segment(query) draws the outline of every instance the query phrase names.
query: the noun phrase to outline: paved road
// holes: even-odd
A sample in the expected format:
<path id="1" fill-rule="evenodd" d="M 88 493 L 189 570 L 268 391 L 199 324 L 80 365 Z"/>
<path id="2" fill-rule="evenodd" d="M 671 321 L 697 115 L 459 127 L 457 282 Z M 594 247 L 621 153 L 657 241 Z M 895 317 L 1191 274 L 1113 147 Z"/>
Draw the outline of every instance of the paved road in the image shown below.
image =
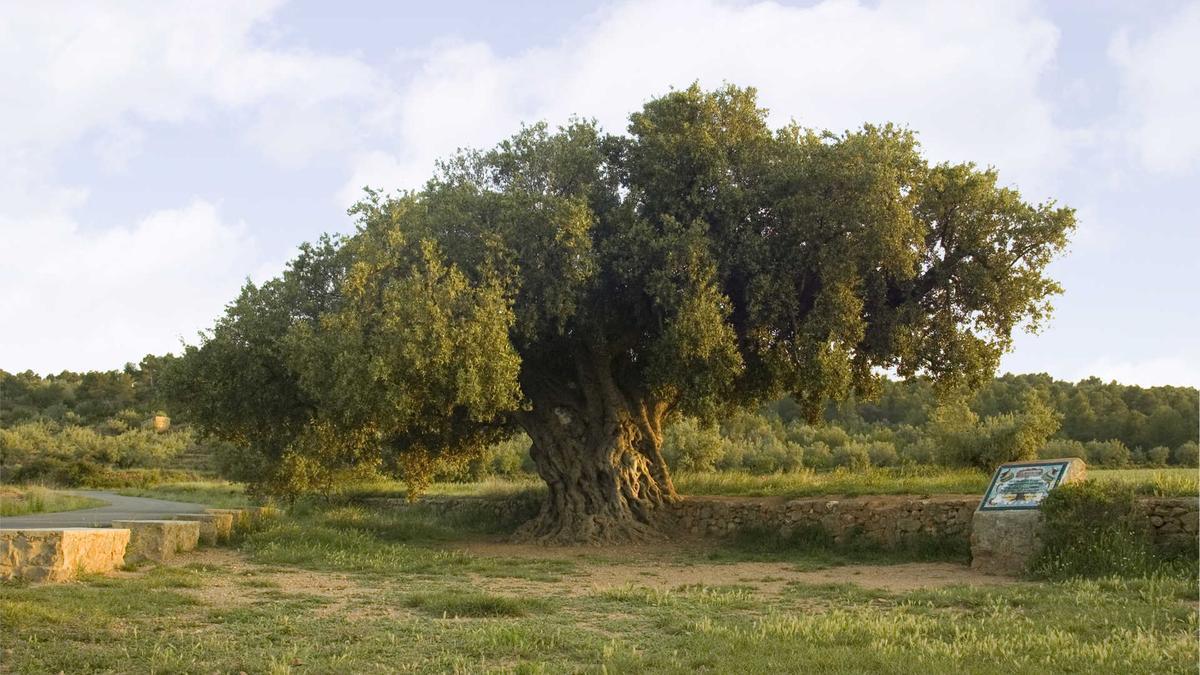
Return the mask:
<path id="1" fill-rule="evenodd" d="M 125 496 L 104 492 L 79 490 L 70 493 L 94 498 L 107 502 L 107 506 L 71 511 L 26 515 L 0 518 L 0 529 L 78 527 L 109 527 L 113 520 L 134 519 L 171 519 L 175 514 L 194 513 L 204 513 L 206 505 L 146 498 Z"/>

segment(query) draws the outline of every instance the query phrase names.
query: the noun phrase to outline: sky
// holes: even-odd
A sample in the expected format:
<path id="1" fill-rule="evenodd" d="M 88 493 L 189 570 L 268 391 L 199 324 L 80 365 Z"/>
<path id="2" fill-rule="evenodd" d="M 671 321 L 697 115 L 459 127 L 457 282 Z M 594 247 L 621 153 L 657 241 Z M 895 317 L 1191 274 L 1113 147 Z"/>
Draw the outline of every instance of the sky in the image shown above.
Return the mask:
<path id="1" fill-rule="evenodd" d="M 280 272 L 301 242 L 355 227 L 346 210 L 368 185 L 388 191 L 421 186 L 437 161 L 461 147 L 488 147 L 532 121 L 560 124 L 573 115 L 595 118 L 609 131 L 624 131 L 627 115 L 652 97 L 690 84 L 755 86 L 774 126 L 790 122 L 837 131 L 890 120 L 916 130 L 928 159 L 991 165 L 1030 202 L 1054 201 L 1077 209 L 1079 227 L 1068 252 L 1050 267 L 1066 292 L 1054 300 L 1055 316 L 1039 335 L 1020 334 L 1001 371 L 1044 372 L 1072 382 L 1089 376 L 1135 384 L 1200 385 L 1199 223 L 1195 195 L 1200 189 L 1200 2 L 1089 0 L 975 2 L 920 0 L 769 2 L 650 0 L 643 2 L 351 2 L 216 0 L 208 2 L 10 3 L 0 16 L 0 367 L 11 372 L 110 369 L 195 342 L 247 279 L 262 281 Z"/>

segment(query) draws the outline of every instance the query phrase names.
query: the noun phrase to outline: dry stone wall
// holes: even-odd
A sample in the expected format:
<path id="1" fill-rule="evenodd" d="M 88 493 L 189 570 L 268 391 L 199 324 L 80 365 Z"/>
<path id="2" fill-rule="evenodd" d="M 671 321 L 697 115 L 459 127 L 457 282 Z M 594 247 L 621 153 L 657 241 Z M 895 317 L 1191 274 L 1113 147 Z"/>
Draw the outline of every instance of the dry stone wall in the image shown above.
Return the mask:
<path id="1" fill-rule="evenodd" d="M 969 534 L 972 512 L 979 498 L 964 496 L 911 497 L 907 496 L 877 496 L 879 497 L 778 499 L 695 497 L 686 499 L 672 509 L 675 523 L 687 533 L 704 536 L 726 536 L 749 530 L 774 532 L 786 537 L 805 532 L 818 532 L 830 537 L 835 544 L 867 543 L 886 549 L 900 548 L 937 539 L 966 540 Z"/>
<path id="2" fill-rule="evenodd" d="M 670 526 L 693 536 L 725 537 L 751 531 L 778 533 L 784 537 L 807 532 L 821 533 L 837 544 L 864 543 L 888 550 L 937 543 L 967 551 L 971 534 L 972 518 L 981 497 L 973 495 L 893 496 L 798 498 L 687 497 L 663 514 Z M 514 527 L 537 514 L 538 496 L 520 495 L 510 498 L 428 497 L 412 504 L 402 499 L 376 498 L 367 501 L 390 508 L 419 508 L 471 522 L 495 523 L 498 527 Z M 1163 548 L 1196 547 L 1200 506 L 1196 498 L 1144 498 L 1138 500 L 1155 543 Z"/>
<path id="3" fill-rule="evenodd" d="M 1196 550 L 1200 528 L 1200 511 L 1196 498 L 1154 498 L 1139 500 L 1139 510 L 1145 515 L 1154 542 L 1159 547 L 1168 550 Z"/>

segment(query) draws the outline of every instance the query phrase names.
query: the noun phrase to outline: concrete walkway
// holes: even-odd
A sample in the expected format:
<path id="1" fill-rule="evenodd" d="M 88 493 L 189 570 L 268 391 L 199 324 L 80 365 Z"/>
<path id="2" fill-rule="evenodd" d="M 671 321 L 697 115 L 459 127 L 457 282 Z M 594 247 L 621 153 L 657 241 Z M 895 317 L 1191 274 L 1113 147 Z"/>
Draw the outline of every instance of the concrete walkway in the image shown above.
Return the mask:
<path id="1" fill-rule="evenodd" d="M 105 506 L 88 509 L 51 513 L 34 514 L 0 518 L 0 529 L 79 527 L 109 527 L 113 520 L 171 519 L 175 514 L 196 513 L 205 513 L 206 505 L 147 498 L 125 496 L 99 491 L 73 490 L 71 494 L 95 498 L 109 503 Z"/>

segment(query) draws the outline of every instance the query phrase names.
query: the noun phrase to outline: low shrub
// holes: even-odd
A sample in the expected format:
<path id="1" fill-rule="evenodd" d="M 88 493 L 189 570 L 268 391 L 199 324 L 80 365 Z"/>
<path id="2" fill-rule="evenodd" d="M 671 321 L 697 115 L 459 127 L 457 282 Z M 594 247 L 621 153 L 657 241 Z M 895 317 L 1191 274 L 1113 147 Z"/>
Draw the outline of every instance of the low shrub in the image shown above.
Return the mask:
<path id="1" fill-rule="evenodd" d="M 1176 464 L 1186 467 L 1196 467 L 1200 466 L 1200 445 L 1193 441 L 1189 441 L 1176 448 L 1173 455 Z"/>
<path id="2" fill-rule="evenodd" d="M 1161 467 L 1166 465 L 1170 458 L 1171 452 L 1169 448 L 1162 446 L 1151 448 L 1146 454 L 1146 460 L 1148 464 L 1157 467 Z"/>
<path id="3" fill-rule="evenodd" d="M 1037 453 L 1038 459 L 1078 458 L 1087 461 L 1087 450 L 1084 444 L 1078 440 L 1068 439 L 1057 438 L 1047 441 Z"/>
<path id="4" fill-rule="evenodd" d="M 100 488 L 148 487 L 159 483 L 190 480 L 195 480 L 199 477 L 194 472 L 168 469 L 114 469 L 85 459 L 67 460 L 51 457 L 45 457 L 29 461 L 6 474 L 6 479 L 16 483 L 34 483 L 71 488 L 85 487 Z"/>
<path id="5" fill-rule="evenodd" d="M 1085 444 L 1086 452 L 1086 460 L 1089 465 L 1112 468 L 1120 468 L 1128 465 L 1132 457 L 1130 449 L 1118 440 L 1110 440 L 1106 441 L 1090 441 Z"/>
<path id="6" fill-rule="evenodd" d="M 870 457 L 866 448 L 860 445 L 853 444 L 833 449 L 833 466 L 855 470 L 861 470 L 865 469 L 871 465 Z"/>
<path id="7" fill-rule="evenodd" d="M 1030 568 L 1034 576 L 1050 579 L 1059 579 L 1075 577 L 1140 576 L 1152 573 L 1161 564 L 1153 551 L 1145 523 L 1136 513 L 1135 492 L 1131 485 L 1114 481 L 1082 481 L 1061 486 L 1051 492 L 1041 504 L 1043 519 L 1043 549 Z"/>

